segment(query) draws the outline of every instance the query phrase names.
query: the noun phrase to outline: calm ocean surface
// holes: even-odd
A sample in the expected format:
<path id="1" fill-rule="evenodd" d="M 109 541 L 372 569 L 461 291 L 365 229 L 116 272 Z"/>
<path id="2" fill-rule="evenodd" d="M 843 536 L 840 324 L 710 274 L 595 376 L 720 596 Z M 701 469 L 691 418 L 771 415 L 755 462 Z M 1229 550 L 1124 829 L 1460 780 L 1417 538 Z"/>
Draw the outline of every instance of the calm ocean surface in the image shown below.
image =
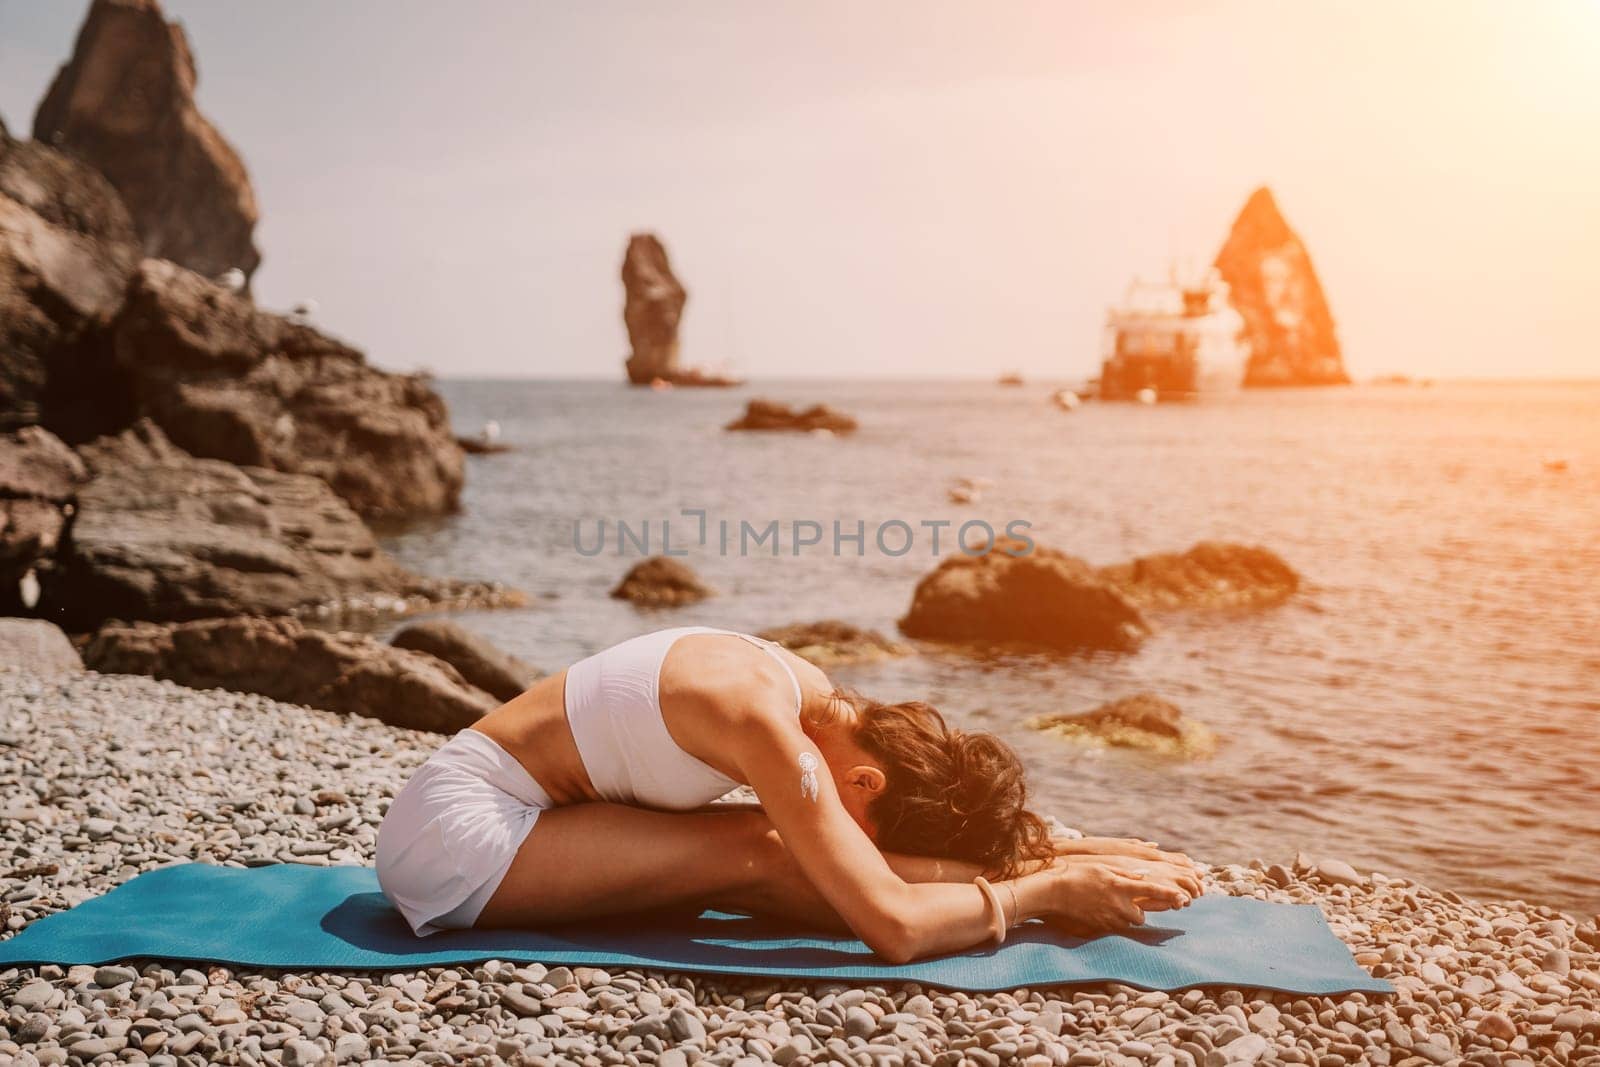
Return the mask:
<path id="1" fill-rule="evenodd" d="M 781 382 L 731 390 L 653 392 L 605 382 L 440 382 L 460 433 L 497 419 L 514 453 L 470 459 L 463 513 L 387 538 L 391 552 L 424 573 L 500 579 L 534 595 L 533 608 L 463 618 L 502 646 L 549 670 L 643 630 L 692 623 L 748 629 L 834 617 L 892 633 L 919 576 L 936 564 L 923 520 L 1028 521 L 1035 540 L 1101 564 L 1215 538 L 1262 544 L 1283 555 L 1307 581 L 1288 605 L 1257 615 L 1160 617 L 1158 634 L 1134 656 L 1020 657 L 981 662 L 947 651 L 832 671 L 836 680 L 885 699 L 927 698 L 959 724 L 1001 732 L 1028 762 L 1039 807 L 1092 832 L 1148 836 L 1213 861 L 1288 860 L 1298 848 L 1476 896 L 1518 897 L 1587 912 L 1600 911 L 1600 383 L 1400 386 L 1243 395 L 1192 406 L 1089 405 L 1069 415 L 1053 408 L 1046 384 Z M 1116 751 L 1089 752 L 1021 725 L 1034 713 L 1082 710 L 1145 689 L 1166 697 L 1219 734 L 1219 752 L 1202 762 L 1178 763 Z M 676 612 L 645 612 L 606 595 L 640 553 L 617 554 L 616 519 L 660 541 L 662 519 L 720 597 Z M 840 407 L 862 421 L 853 438 L 725 434 L 720 428 L 754 395 Z M 872 543 L 879 522 L 905 520 L 918 534 L 908 554 L 891 558 Z M 768 545 L 738 555 L 738 521 L 760 528 L 776 518 L 784 524 L 779 556 Z M 867 523 L 866 553 L 831 554 L 833 521 Z M 974 505 L 950 505 L 945 487 L 964 475 L 993 481 Z M 822 523 L 824 543 L 791 554 L 790 523 Z M 700 546 L 684 507 L 706 510 L 710 543 Z M 574 547 L 575 523 L 589 551 L 607 520 L 605 551 L 586 557 Z M 717 551 L 717 522 L 732 523 L 729 554 Z"/>

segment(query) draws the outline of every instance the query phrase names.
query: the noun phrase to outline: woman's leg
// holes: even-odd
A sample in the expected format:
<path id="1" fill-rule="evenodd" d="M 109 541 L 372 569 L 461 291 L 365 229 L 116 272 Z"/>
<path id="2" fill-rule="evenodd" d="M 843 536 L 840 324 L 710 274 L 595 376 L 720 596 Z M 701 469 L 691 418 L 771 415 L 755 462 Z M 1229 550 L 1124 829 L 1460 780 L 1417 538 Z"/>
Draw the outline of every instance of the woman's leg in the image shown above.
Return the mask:
<path id="1" fill-rule="evenodd" d="M 843 930 L 842 923 L 786 852 L 763 812 L 747 808 L 666 813 L 613 804 L 593 803 L 543 811 L 478 920 L 479 927 L 529 926 L 677 906 L 708 906 L 798 919 L 819 927 Z"/>

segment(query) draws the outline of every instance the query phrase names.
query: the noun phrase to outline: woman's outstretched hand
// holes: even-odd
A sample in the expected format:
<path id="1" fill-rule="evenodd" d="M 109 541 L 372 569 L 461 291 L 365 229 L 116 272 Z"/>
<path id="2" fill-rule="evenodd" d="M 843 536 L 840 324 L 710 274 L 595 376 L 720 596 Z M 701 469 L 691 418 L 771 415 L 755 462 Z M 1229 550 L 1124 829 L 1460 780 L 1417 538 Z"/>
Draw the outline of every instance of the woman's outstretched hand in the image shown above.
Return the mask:
<path id="1" fill-rule="evenodd" d="M 1154 843 L 1131 838 L 1087 837 L 1074 839 L 1057 837 L 1050 840 L 1057 857 L 1078 856 L 1092 856 L 1125 857 L 1163 862 L 1177 865 L 1199 868 L 1198 864 L 1182 853 L 1165 851 Z"/>
<path id="2" fill-rule="evenodd" d="M 1086 937 L 1115 932 L 1143 924 L 1146 912 L 1182 908 L 1203 891 L 1198 875 L 1188 866 L 1132 857 L 1078 855 L 1058 858 L 1046 872 L 1052 883 L 1048 925 L 1075 936 Z"/>

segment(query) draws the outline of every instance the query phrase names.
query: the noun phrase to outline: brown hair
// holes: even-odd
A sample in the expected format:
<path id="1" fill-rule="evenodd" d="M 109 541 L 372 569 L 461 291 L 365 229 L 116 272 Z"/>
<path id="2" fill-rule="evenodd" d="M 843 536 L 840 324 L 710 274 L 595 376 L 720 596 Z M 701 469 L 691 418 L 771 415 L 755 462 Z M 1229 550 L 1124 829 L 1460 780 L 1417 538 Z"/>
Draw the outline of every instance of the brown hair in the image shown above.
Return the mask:
<path id="1" fill-rule="evenodd" d="M 919 701 L 885 704 L 846 690 L 836 690 L 833 698 L 856 711 L 855 741 L 882 763 L 887 780 L 884 790 L 872 803 L 868 813 L 877 827 L 877 843 L 884 851 L 961 860 L 981 865 L 985 871 L 1003 877 L 1015 877 L 1027 861 L 1048 858 L 1052 853 L 1046 823 L 1028 809 L 1024 769 L 1013 749 L 992 734 L 950 728 L 936 708 Z"/>

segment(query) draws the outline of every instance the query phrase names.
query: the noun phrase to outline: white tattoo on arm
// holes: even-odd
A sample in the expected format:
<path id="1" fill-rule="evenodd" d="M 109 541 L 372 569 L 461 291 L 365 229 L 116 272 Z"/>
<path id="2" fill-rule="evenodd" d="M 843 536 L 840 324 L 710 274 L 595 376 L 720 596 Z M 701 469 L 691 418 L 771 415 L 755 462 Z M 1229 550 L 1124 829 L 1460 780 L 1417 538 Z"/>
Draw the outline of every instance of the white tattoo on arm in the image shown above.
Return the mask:
<path id="1" fill-rule="evenodd" d="M 801 791 L 803 796 L 815 802 L 819 794 L 819 785 L 816 773 L 818 766 L 818 760 L 809 752 L 800 752 L 798 760 L 801 773 Z"/>

